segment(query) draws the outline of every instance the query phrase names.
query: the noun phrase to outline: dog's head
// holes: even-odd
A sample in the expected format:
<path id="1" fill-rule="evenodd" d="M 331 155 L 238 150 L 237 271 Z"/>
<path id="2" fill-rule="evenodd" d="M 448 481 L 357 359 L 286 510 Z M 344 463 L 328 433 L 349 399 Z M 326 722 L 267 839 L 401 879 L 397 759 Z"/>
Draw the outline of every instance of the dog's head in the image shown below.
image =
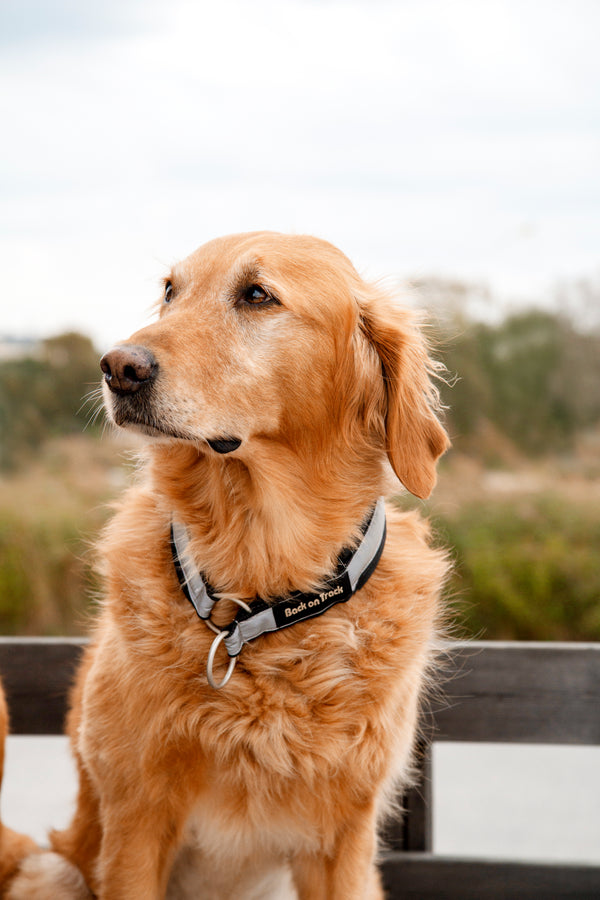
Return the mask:
<path id="1" fill-rule="evenodd" d="M 383 292 L 363 282 L 345 256 L 332 245 L 314 238 L 262 232 L 212 240 L 174 268 L 165 280 L 159 318 L 105 355 L 101 363 L 105 380 L 105 402 L 111 419 L 119 426 L 133 428 L 156 438 L 194 443 L 200 452 L 243 455 L 259 441 L 281 442 L 294 451 L 310 443 L 314 454 L 336 442 L 359 450 L 386 451 L 395 473 L 408 490 L 420 497 L 428 496 L 435 482 L 435 462 L 448 446 L 447 436 L 435 416 L 437 394 L 430 380 L 432 366 L 412 313 L 399 309 Z"/>

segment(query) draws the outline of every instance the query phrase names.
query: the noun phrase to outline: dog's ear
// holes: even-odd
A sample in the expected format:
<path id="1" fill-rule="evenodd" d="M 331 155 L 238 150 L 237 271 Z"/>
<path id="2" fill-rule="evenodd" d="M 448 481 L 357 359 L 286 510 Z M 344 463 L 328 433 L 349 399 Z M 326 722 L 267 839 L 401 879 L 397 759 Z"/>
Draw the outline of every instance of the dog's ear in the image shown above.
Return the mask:
<path id="1" fill-rule="evenodd" d="M 436 479 L 435 462 L 451 444 L 446 433 L 433 411 L 440 406 L 438 393 L 430 378 L 436 367 L 429 357 L 425 341 L 414 321 L 414 314 L 395 307 L 392 301 L 380 295 L 374 303 L 370 297 L 361 306 L 361 327 L 380 359 L 386 399 L 385 421 L 387 454 L 397 477 L 411 493 L 421 498 L 427 498 L 433 489 Z"/>

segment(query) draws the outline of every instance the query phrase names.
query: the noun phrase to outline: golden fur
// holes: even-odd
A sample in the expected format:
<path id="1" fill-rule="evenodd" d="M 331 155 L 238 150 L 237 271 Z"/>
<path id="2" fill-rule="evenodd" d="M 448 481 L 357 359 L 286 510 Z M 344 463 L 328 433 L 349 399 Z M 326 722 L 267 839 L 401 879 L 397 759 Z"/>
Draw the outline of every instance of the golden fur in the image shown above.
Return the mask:
<path id="1" fill-rule="evenodd" d="M 16 832 L 0 823 L 0 896 L 6 900 L 18 900 L 18 898 L 29 898 L 37 900 L 88 900 L 89 894 L 79 871 L 63 857 L 51 852 L 43 852 L 30 837 Z M 5 740 L 9 729 L 9 717 L 2 684 L 0 682 L 0 785 L 3 777 Z"/>
<path id="2" fill-rule="evenodd" d="M 11 880 L 17 870 L 22 859 L 36 849 L 36 845 L 29 837 L 20 834 L 0 824 L 0 886 L 3 886 Z M 8 712 L 3 689 L 0 683 L 0 785 L 2 781 L 4 765 L 4 752 L 5 738 L 8 733 L 9 723 Z"/>
<path id="3" fill-rule="evenodd" d="M 383 897 L 376 868 L 376 830 L 396 787 L 407 783 L 420 694 L 435 642 L 439 592 L 446 572 L 446 556 L 428 545 L 428 527 L 416 514 L 387 509 L 388 535 L 382 558 L 364 589 L 320 618 L 259 638 L 243 649 L 231 681 L 219 692 L 208 685 L 204 668 L 214 635 L 196 615 L 179 586 L 169 552 L 169 527 L 174 514 L 189 527 L 193 559 L 223 595 L 214 620 L 225 625 L 236 613 L 227 596 L 275 598 L 323 584 L 341 548 L 358 540 L 360 522 L 390 479 L 386 459 L 406 488 L 422 498 L 434 487 L 436 458 L 447 448 L 447 438 L 435 415 L 437 396 L 429 378 L 433 367 L 412 314 L 399 308 L 384 292 L 363 282 L 343 253 L 315 238 L 256 233 L 214 240 L 174 267 L 159 318 L 120 346 L 148 348 L 159 365 L 153 391 L 137 411 L 135 394 L 125 402 L 106 389 L 106 406 L 114 422 L 151 435 L 139 483 L 129 490 L 102 540 L 107 596 L 75 686 L 69 727 L 80 775 L 79 804 L 70 828 L 51 837 L 54 850 L 80 868 L 92 893 L 102 900 L 143 900 L 298 896 L 302 900 L 373 900 Z M 234 436 L 242 443 L 227 455 L 214 452 L 206 441 Z M 264 303 L 245 302 L 250 284 L 264 288 Z M 227 659 L 220 650 L 217 676 Z"/>

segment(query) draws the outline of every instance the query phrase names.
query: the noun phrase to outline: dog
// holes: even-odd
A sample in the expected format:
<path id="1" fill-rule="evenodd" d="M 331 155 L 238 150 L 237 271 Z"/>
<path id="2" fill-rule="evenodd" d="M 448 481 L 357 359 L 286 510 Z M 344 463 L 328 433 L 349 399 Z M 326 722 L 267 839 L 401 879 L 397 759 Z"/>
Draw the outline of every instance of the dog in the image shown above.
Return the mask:
<path id="1" fill-rule="evenodd" d="M 0 823 L 0 890 L 8 884 L 19 868 L 21 861 L 37 849 L 35 843 L 28 837 L 12 830 Z M 4 763 L 4 753 L 5 741 L 9 728 L 9 717 L 3 688 L 0 682 L 0 785 L 3 779 Z"/>
<path id="2" fill-rule="evenodd" d="M 164 282 L 158 318 L 107 353 L 101 361 L 107 416 L 116 426 L 147 436 L 142 468 L 100 541 L 107 594 L 74 686 L 68 725 L 79 774 L 79 801 L 70 827 L 51 836 L 53 853 L 82 875 L 86 885 L 68 888 L 66 874 L 51 875 L 41 853 L 28 858 L 27 884 L 17 872 L 10 899 L 39 896 L 55 881 L 56 896 L 109 900 L 296 898 L 303 900 L 375 900 L 384 897 L 377 868 L 378 830 L 398 791 L 408 785 L 420 703 L 436 653 L 447 556 L 431 545 L 428 524 L 417 514 L 384 505 L 383 494 L 402 486 L 417 497 L 426 498 L 434 487 L 436 462 L 448 446 L 434 380 L 437 371 L 415 317 L 379 286 L 366 284 L 340 250 L 317 238 L 260 232 L 215 239 L 172 268 Z"/>
<path id="3" fill-rule="evenodd" d="M 25 896 L 42 900 L 70 900 L 75 897 L 89 895 L 80 872 L 63 857 L 51 852 L 45 852 L 28 836 L 12 830 L 0 822 L 0 897 L 10 900 L 14 895 L 13 888 L 18 880 L 17 896 Z M 9 729 L 9 716 L 3 686 L 0 681 L 0 785 L 3 779 L 5 742 Z"/>

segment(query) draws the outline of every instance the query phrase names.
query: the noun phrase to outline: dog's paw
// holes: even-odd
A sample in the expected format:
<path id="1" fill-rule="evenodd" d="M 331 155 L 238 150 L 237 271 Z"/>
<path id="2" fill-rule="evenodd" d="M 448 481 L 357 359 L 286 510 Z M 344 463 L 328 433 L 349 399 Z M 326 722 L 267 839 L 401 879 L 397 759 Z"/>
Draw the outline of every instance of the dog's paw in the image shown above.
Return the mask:
<path id="1" fill-rule="evenodd" d="M 33 853 L 25 859 L 11 883 L 5 896 L 6 900 L 91 900 L 92 897 L 79 870 L 59 854 L 52 852 Z"/>

